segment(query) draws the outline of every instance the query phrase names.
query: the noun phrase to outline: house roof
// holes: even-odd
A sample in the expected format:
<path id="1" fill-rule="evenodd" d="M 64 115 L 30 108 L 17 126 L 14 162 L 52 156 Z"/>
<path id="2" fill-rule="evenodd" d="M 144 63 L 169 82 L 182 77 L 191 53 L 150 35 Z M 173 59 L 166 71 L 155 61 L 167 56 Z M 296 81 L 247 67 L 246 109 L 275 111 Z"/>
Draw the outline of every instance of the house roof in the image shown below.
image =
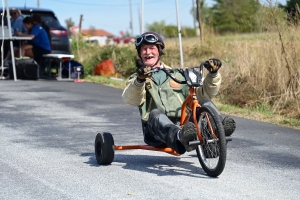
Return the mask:
<path id="1" fill-rule="evenodd" d="M 84 29 L 86 30 L 81 30 L 81 33 L 85 36 L 104 36 L 111 37 L 115 36 L 113 34 L 106 31 L 102 29 Z"/>

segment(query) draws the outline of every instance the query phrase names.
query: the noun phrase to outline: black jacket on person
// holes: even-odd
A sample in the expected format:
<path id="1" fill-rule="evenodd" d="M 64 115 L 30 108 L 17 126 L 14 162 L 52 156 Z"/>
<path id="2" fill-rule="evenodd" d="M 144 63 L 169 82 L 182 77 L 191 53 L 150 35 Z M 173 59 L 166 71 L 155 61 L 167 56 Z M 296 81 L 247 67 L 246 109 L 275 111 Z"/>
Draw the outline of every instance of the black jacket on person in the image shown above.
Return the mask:
<path id="1" fill-rule="evenodd" d="M 41 24 L 42 28 L 43 27 L 47 34 L 50 44 L 51 44 L 51 37 L 49 25 L 48 27 L 43 21 Z"/>

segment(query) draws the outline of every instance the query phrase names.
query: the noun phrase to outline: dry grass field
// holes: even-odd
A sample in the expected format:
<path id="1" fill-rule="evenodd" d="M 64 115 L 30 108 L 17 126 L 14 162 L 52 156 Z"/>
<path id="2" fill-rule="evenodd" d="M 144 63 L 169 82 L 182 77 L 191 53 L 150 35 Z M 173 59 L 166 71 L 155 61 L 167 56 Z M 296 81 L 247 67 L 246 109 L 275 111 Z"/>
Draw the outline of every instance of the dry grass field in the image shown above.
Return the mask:
<path id="1" fill-rule="evenodd" d="M 218 97 L 221 102 L 238 106 L 244 108 L 264 109 L 284 116 L 300 119 L 300 56 L 300 40 L 299 29 L 295 27 L 288 27 L 282 32 L 268 32 L 257 34 L 234 35 L 226 36 L 213 36 L 203 42 L 198 38 L 183 39 L 182 43 L 184 59 L 184 64 L 186 67 L 199 65 L 199 63 L 213 57 L 218 58 L 222 61 L 223 65 L 220 71 L 222 73 L 223 81 L 220 93 Z M 167 51 L 163 61 L 174 67 L 180 66 L 179 45 L 178 40 L 167 40 L 166 43 L 167 48 L 172 49 Z"/>
<path id="2" fill-rule="evenodd" d="M 263 28 L 260 33 L 242 34 L 234 34 L 222 36 L 216 35 L 206 27 L 204 34 L 204 40 L 200 42 L 200 38 L 183 38 L 182 42 L 184 66 L 187 67 L 196 66 L 210 58 L 218 58 L 222 61 L 223 65 L 220 71 L 223 78 L 221 89 L 216 101 L 223 112 L 234 110 L 238 113 L 242 113 L 242 116 L 251 115 L 250 118 L 259 119 L 265 121 L 276 120 L 273 122 L 282 125 L 289 124 L 300 129 L 300 44 L 299 23 L 287 23 L 282 16 L 282 11 L 275 9 L 265 12 L 261 12 L 259 22 Z M 118 72 L 126 79 L 130 73 L 135 71 L 134 61 L 136 57 L 136 52 L 133 44 L 128 46 L 95 48 L 95 47 L 82 48 L 75 50 L 74 54 L 78 60 L 87 66 L 92 70 L 96 63 L 104 59 L 112 59 Z M 180 67 L 180 57 L 179 42 L 178 38 L 165 38 L 166 49 L 162 61 L 173 67 Z M 108 83 L 114 85 L 112 81 L 108 79 L 100 79 L 89 76 L 89 80 Z M 252 111 L 257 111 L 262 114 L 252 114 Z M 118 83 L 118 87 L 122 87 L 122 84 Z"/>

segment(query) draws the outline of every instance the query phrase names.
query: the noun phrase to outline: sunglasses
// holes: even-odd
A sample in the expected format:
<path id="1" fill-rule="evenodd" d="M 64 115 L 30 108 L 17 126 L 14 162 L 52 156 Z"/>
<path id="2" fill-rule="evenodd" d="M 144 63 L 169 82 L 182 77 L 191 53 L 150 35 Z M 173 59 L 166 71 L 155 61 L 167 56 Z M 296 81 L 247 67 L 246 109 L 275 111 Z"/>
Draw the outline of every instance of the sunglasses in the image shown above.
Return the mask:
<path id="1" fill-rule="evenodd" d="M 156 43 L 158 40 L 157 36 L 156 36 L 153 34 L 147 34 L 139 36 L 136 38 L 135 45 L 138 46 L 142 43 L 143 39 L 144 40 L 149 43 Z"/>
<path id="2" fill-rule="evenodd" d="M 10 15 L 15 15 L 16 13 L 17 12 L 14 12 L 10 13 Z"/>

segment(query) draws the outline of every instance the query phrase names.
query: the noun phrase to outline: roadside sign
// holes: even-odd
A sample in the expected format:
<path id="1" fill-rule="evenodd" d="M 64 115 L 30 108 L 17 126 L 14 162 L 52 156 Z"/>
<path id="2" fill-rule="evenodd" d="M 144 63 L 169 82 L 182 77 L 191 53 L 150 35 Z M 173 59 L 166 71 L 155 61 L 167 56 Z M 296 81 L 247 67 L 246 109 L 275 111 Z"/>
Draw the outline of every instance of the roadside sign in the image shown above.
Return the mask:
<path id="1" fill-rule="evenodd" d="M 77 35 L 79 31 L 79 26 L 73 26 L 68 29 L 75 35 Z"/>

